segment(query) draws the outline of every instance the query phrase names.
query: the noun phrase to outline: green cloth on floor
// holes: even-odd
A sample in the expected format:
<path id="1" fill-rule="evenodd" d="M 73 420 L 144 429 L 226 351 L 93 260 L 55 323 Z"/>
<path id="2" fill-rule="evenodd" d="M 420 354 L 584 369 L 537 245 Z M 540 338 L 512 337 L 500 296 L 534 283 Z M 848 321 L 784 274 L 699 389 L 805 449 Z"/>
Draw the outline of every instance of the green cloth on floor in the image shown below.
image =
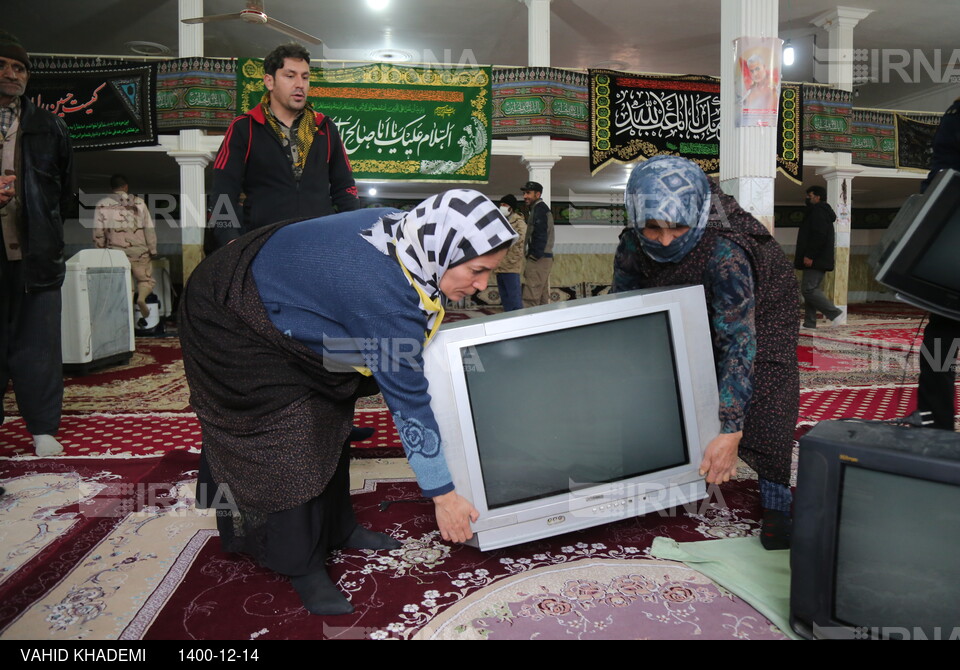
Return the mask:
<path id="1" fill-rule="evenodd" d="M 679 561 L 700 572 L 749 604 L 765 616 L 786 635 L 794 639 L 801 639 L 789 626 L 790 580 L 789 550 L 768 551 L 763 548 L 758 538 L 750 537 L 680 543 L 664 537 L 656 537 L 650 551 L 652 556 L 663 559 Z"/>

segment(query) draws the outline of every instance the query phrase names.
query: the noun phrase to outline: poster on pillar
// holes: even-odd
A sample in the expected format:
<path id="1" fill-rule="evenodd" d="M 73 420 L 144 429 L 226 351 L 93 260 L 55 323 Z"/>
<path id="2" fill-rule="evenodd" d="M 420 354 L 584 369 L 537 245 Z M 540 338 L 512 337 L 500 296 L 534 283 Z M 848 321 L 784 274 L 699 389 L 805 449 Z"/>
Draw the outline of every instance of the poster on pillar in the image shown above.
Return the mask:
<path id="1" fill-rule="evenodd" d="M 357 179 L 486 183 L 489 178 L 491 147 L 491 67 L 448 68 L 410 67 L 381 63 L 342 69 L 311 69 L 308 99 L 315 110 L 329 116 L 336 123 Z M 262 59 L 240 59 L 237 70 L 238 112 L 242 113 L 260 103 L 264 92 Z"/>
<path id="2" fill-rule="evenodd" d="M 778 104 L 780 95 L 782 39 L 776 38 L 741 37 L 735 40 L 735 59 L 736 113 L 735 117 L 736 127 L 765 126 L 776 127 L 778 116 Z"/>

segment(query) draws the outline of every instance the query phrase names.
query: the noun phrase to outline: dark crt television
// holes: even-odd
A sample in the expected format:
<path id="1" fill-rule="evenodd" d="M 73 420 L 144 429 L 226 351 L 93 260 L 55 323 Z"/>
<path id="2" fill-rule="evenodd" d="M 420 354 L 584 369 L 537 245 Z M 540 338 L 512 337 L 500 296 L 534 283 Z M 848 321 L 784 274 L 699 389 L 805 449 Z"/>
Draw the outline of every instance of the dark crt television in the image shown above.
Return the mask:
<path id="1" fill-rule="evenodd" d="M 801 439 L 791 555 L 790 621 L 794 630 L 804 638 L 819 639 L 960 639 L 960 434 L 945 430 L 900 427 L 865 421 L 828 421 L 819 424 Z"/>
<path id="2" fill-rule="evenodd" d="M 924 194 L 911 196 L 901 208 L 871 259 L 878 282 L 892 289 L 900 300 L 947 317 L 960 320 L 960 171 L 944 170 L 939 173 Z"/>

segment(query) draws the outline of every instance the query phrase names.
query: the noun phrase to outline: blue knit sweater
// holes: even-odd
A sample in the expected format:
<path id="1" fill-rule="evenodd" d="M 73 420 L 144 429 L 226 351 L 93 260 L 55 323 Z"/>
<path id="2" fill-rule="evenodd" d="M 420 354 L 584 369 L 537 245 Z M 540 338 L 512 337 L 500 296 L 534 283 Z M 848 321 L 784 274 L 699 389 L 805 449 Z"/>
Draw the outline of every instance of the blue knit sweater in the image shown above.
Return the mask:
<path id="1" fill-rule="evenodd" d="M 438 426 L 431 410 L 427 382 L 423 372 L 422 350 L 428 322 L 419 308 L 419 299 L 396 260 L 382 253 L 358 234 L 394 209 L 363 209 L 292 224 L 279 229 L 263 246 L 252 265 L 254 279 L 270 320 L 280 331 L 323 355 L 330 363 L 361 366 L 371 369 L 394 419 L 409 462 L 426 497 L 449 493 L 454 487 L 441 450 Z"/>

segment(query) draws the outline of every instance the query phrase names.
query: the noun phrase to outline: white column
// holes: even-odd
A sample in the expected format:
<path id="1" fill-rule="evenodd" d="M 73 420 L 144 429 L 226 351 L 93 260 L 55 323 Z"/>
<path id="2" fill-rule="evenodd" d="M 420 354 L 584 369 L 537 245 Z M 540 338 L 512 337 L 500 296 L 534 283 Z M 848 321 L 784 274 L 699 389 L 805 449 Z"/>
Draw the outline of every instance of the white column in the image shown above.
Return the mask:
<path id="1" fill-rule="evenodd" d="M 552 0 L 520 0 L 528 6 L 528 65 L 532 67 L 550 67 L 550 26 L 551 16 L 550 5 Z M 554 164 L 561 158 L 554 149 L 551 139 L 547 136 L 534 136 L 526 142 L 521 155 L 521 160 L 528 171 L 528 179 L 543 184 L 542 197 L 549 205 L 552 201 L 552 185 L 551 171 Z M 515 187 L 519 189 L 519 184 Z"/>
<path id="2" fill-rule="evenodd" d="M 200 130 L 187 130 L 180 133 L 180 149 L 167 152 L 177 161 L 180 168 L 180 178 L 181 194 L 179 211 L 180 217 L 184 283 L 202 259 L 203 238 L 206 222 L 205 168 L 213 157 L 213 153 L 202 148 L 201 141 L 204 136 Z"/>
<path id="3" fill-rule="evenodd" d="M 721 0 L 721 48 L 720 52 L 721 78 L 720 182 L 724 192 L 736 197 L 741 206 L 772 231 L 774 216 L 774 185 L 776 174 L 776 127 L 735 127 L 736 113 L 735 77 L 738 77 L 734 40 L 740 37 L 778 37 L 778 0 Z"/>
<path id="4" fill-rule="evenodd" d="M 530 150 L 522 155 L 521 160 L 528 171 L 528 180 L 538 182 L 543 185 L 542 199 L 552 206 L 552 167 L 562 158 L 553 152 L 552 142 L 548 136 L 535 136 L 530 140 Z M 522 185 L 517 184 L 517 190 Z"/>
<path id="5" fill-rule="evenodd" d="M 532 67 L 550 67 L 550 23 L 551 17 L 550 6 L 551 0 L 521 0 L 528 6 L 528 65 Z"/>
<path id="6" fill-rule="evenodd" d="M 849 287 L 849 275 L 851 244 L 852 179 L 864 169 L 851 163 L 846 165 L 819 169 L 817 173 L 825 178 L 827 185 L 827 203 L 832 206 L 837 216 L 835 223 L 836 240 L 835 245 L 835 266 L 833 274 L 833 289 L 829 298 L 845 312 L 840 322 L 846 324 Z M 849 160 L 850 154 L 841 154 Z"/>
<path id="7" fill-rule="evenodd" d="M 828 47 L 827 51 L 817 48 L 815 55 L 815 78 L 822 81 L 825 67 L 826 82 L 840 90 L 853 91 L 853 32 L 856 25 L 862 20 L 871 14 L 873 10 L 839 6 L 814 18 L 810 23 L 826 30 L 828 34 Z"/>
<path id="8" fill-rule="evenodd" d="M 180 170 L 181 192 L 180 207 L 183 278 L 184 283 L 202 258 L 203 232 L 206 220 L 205 168 L 212 156 L 200 148 L 204 132 L 200 130 L 184 130 L 180 133 L 178 150 L 167 152 L 177 160 Z M 203 57 L 203 24 L 184 24 L 181 19 L 203 16 L 203 0 L 178 0 L 178 23 L 179 45 L 178 53 L 180 58 Z"/>
<path id="9" fill-rule="evenodd" d="M 834 286 L 830 297 L 836 305 L 844 310 L 843 322 L 845 322 L 848 301 L 850 264 L 850 214 L 852 207 L 852 179 L 864 169 L 853 165 L 850 153 L 835 153 L 836 166 L 817 170 L 827 181 L 828 202 L 837 213 L 835 267 L 833 276 Z M 839 6 L 814 18 L 810 23 L 828 31 L 828 48 L 815 50 L 815 78 L 823 80 L 825 71 L 827 83 L 836 88 L 848 91 L 853 91 L 853 67 L 854 29 L 858 23 L 871 14 L 873 10 Z"/>

